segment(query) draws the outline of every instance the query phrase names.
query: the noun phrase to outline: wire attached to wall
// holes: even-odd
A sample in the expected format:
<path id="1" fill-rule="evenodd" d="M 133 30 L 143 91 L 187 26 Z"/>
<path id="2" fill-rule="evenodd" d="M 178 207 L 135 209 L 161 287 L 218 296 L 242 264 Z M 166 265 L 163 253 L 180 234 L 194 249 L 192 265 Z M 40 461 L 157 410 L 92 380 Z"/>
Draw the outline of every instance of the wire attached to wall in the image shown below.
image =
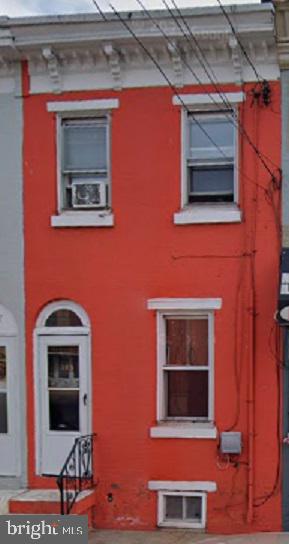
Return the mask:
<path id="1" fill-rule="evenodd" d="M 230 102 L 225 94 L 219 88 L 220 85 L 214 71 L 209 62 L 204 52 L 200 46 L 196 37 L 188 24 L 186 19 L 175 0 L 171 0 L 171 2 L 177 12 L 178 16 L 182 21 L 188 33 L 185 33 L 178 19 L 166 0 L 162 0 L 162 2 L 170 14 L 170 15 L 182 33 L 182 34 L 190 45 L 190 37 L 195 45 L 195 53 L 198 61 L 204 70 L 209 80 L 221 98 L 222 102 L 227 109 L 231 110 L 231 116 L 238 127 L 247 140 L 250 146 L 251 146 L 261 162 L 272 178 L 279 180 L 279 170 L 275 173 L 269 168 L 265 161 L 265 159 L 269 161 L 274 166 L 279 169 L 278 165 L 258 149 L 250 137 L 235 113 L 233 105 Z M 209 92 L 206 93 L 211 96 Z"/>
<path id="2" fill-rule="evenodd" d="M 228 13 L 224 7 L 221 1 L 222 0 L 217 0 L 218 3 L 220 8 L 230 27 L 232 32 L 234 35 L 239 46 L 242 51 L 244 56 L 251 67 L 259 83 L 261 83 L 265 81 L 259 74 L 242 43 L 239 37 Z"/>
<path id="3" fill-rule="evenodd" d="M 178 92 L 176 88 L 170 80 L 166 73 L 152 54 L 142 41 L 136 34 L 132 29 L 124 18 L 120 14 L 112 4 L 108 4 L 116 16 L 126 29 L 133 37 L 138 44 L 150 59 L 156 67 L 168 85 L 177 97 L 180 103 L 186 112 L 191 116 L 198 127 L 210 142 L 220 153 L 227 161 L 229 158 L 224 152 L 222 148 L 218 145 L 198 120 L 196 116 L 189 110 L 184 101 Z M 92 0 L 94 4 L 105 21 L 109 21 L 101 9 L 99 5 L 96 0 Z"/>
<path id="4" fill-rule="evenodd" d="M 226 158 L 227 158 L 223 151 L 210 136 L 192 113 L 187 107 L 177 90 L 165 72 L 146 45 L 143 42 L 135 33 L 128 23 L 115 8 L 111 3 L 109 5 L 118 19 L 132 36 L 153 63 L 168 85 L 178 98 L 185 111 L 190 114 L 196 123 L 209 140 L 220 152 Z M 257 146 L 253 142 L 248 140 L 250 144 L 263 166 L 270 175 L 270 186 L 266 188 L 254 181 L 250 179 L 255 185 L 256 189 L 260 188 L 264 191 L 269 203 L 274 207 L 274 195 L 275 191 L 280 189 L 281 170 L 274 172 L 269 168 Z M 276 475 L 273 487 L 271 492 L 256 499 L 254 504 L 255 508 L 261 506 L 273 496 L 278 488 L 280 473 L 280 455 L 278 454 L 279 461 L 276 471 Z M 239 39 L 231 21 L 230 26 L 242 50 L 245 57 L 253 69 L 251 61 Z M 96 0 L 91 0 L 104 20 L 109 21 L 101 9 Z M 213 84 L 217 86 L 217 92 L 222 96 L 217 83 L 210 74 L 208 77 Z M 280 445 L 279 435 L 280 431 L 280 417 L 279 417 L 277 429 L 279 449 Z M 280 398 L 280 387 L 279 366 L 278 369 L 278 398 Z M 233 106 L 223 97 L 222 100 L 226 108 Z M 260 77 L 254 66 L 254 72 L 260 84 L 266 80 L 260 81 Z M 238 378 L 238 365 L 235 363 L 236 381 Z M 186 257 L 199 258 L 196 256 L 178 256 L 177 258 L 182 258 Z M 239 416 L 239 409 L 237 406 L 236 416 L 238 422 Z M 141 0 L 137 0 L 144 10 L 146 11 Z M 251 266 L 254 267 L 253 262 L 255 257 L 251 257 L 252 262 Z M 217 0 L 222 10 L 223 5 Z M 245 130 L 244 127 L 239 126 L 240 130 Z M 201 257 L 214 257 L 216 256 L 199 256 Z M 176 7 L 175 0 L 172 0 L 173 3 Z M 183 36 L 187 36 L 182 30 Z M 163 0 L 169 10 L 165 0 Z M 228 256 L 229 259 L 234 256 Z M 169 13 L 173 13 L 171 9 Z M 200 64 L 204 67 L 204 63 Z M 205 67 L 209 72 L 209 68 Z M 247 178 L 246 174 L 242 174 Z"/>

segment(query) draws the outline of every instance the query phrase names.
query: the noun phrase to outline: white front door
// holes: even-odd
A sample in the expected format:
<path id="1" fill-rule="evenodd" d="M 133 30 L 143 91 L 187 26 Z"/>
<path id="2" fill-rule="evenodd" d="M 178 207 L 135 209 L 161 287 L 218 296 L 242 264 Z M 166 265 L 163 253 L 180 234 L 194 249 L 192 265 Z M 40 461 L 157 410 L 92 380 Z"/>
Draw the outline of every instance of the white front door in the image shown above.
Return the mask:
<path id="1" fill-rule="evenodd" d="M 19 449 L 17 441 L 17 419 L 19 407 L 18 404 L 17 379 L 17 364 L 16 360 L 17 354 L 15 337 L 0 337 L 0 476 L 15 476 L 20 474 L 20 462 Z"/>
<path id="2" fill-rule="evenodd" d="M 40 336 L 38 346 L 39 400 L 38 405 L 40 412 L 38 416 L 38 474 L 59 474 L 76 438 L 90 433 L 89 414 L 90 399 L 88 397 L 88 340 L 86 336 L 68 335 L 51 336 Z"/>

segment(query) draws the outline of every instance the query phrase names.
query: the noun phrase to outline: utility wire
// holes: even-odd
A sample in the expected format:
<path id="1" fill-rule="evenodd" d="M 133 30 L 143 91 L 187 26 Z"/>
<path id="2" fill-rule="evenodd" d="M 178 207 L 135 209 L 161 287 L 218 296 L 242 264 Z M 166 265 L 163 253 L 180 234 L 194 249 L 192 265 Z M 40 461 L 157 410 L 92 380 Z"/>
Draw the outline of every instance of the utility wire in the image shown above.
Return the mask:
<path id="1" fill-rule="evenodd" d="M 171 0 L 172 3 L 182 21 L 185 26 L 197 49 L 195 52 L 198 60 L 214 88 L 221 98 L 224 105 L 232 111 L 229 114 L 238 126 L 250 145 L 269 174 L 278 184 L 279 180 L 276 179 L 276 176 L 268 166 L 264 158 L 268 160 L 274 166 L 280 171 L 279 166 L 273 161 L 259 150 L 250 137 L 238 118 L 233 106 L 229 101 L 227 97 L 219 88 L 217 78 L 204 53 L 199 45 L 195 36 L 192 32 L 184 16 L 178 6 L 175 0 Z M 168 4 L 166 0 L 162 0 L 162 1 L 166 8 L 188 42 L 190 44 L 191 44 L 189 36 L 185 32 L 175 14 Z M 204 61 L 200 58 L 200 54 L 203 57 Z M 201 81 L 200 85 L 204 85 Z M 211 71 L 212 75 L 210 74 L 209 70 Z M 207 94 L 211 96 L 210 93 Z"/>
<path id="2" fill-rule="evenodd" d="M 221 154 L 226 160 L 231 159 L 224 152 L 222 148 L 217 144 L 203 126 L 188 108 L 182 98 L 178 93 L 176 87 L 174 86 L 165 72 L 149 50 L 131 28 L 127 22 L 120 14 L 111 3 L 109 5 L 119 20 L 128 31 L 157 68 L 171 89 L 177 97 L 179 101 L 188 114 L 194 119 L 194 121 L 198 127 L 208 139 L 211 143 Z M 105 21 L 108 21 L 108 18 L 107 18 L 96 0 L 92 0 L 94 4 Z"/>
<path id="3" fill-rule="evenodd" d="M 212 144 L 221 154 L 227 161 L 229 158 L 208 133 L 192 112 L 187 106 L 175 87 L 170 80 L 165 72 L 149 50 L 131 28 L 128 23 L 120 14 L 112 4 L 109 4 L 114 13 L 128 31 L 157 68 L 167 83 L 179 100 L 179 101 L 185 110 L 193 119 L 196 124 Z M 108 22 L 108 19 L 96 0 L 91 0 L 104 20 Z M 277 181 L 275 176 L 261 157 L 259 157 L 272 179 Z M 241 174 L 251 182 L 256 185 L 256 182 L 244 173 Z M 262 186 L 263 185 L 257 184 L 266 194 L 267 189 Z M 236 170 L 240 171 L 236 164 Z M 174 46 L 176 50 L 176 45 L 171 42 Z M 217 88 L 219 94 L 221 93 Z M 244 130 L 242 126 L 241 130 Z M 144 10 L 146 9 L 142 6 Z M 151 15 L 149 16 L 153 19 Z M 166 34 L 164 35 L 168 38 Z M 217 103 L 219 109 L 219 104 Z"/>
<path id="4" fill-rule="evenodd" d="M 212 81 L 209 71 L 210 70 L 213 78 L 217 81 L 217 78 L 205 55 L 198 42 L 198 41 L 192 32 L 186 20 L 181 11 L 174 0 L 171 0 L 172 3 L 194 43 L 197 51 L 195 53 L 208 78 Z M 174 20 L 180 30 L 182 34 L 187 40 L 190 46 L 191 44 L 190 39 L 185 32 L 178 19 L 175 15 L 173 11 L 168 4 L 166 0 L 162 0 L 162 2 Z M 203 59 L 204 60 L 200 60 L 199 53 Z"/>
<path id="5" fill-rule="evenodd" d="M 228 13 L 225 9 L 221 1 L 222 0 L 217 0 L 218 3 L 220 8 L 230 27 L 239 45 L 248 63 L 251 67 L 259 83 L 261 83 L 260 79 L 264 82 L 264 78 L 259 75 L 256 68 L 255 67 L 249 56 L 240 39 L 239 38 L 235 28 Z"/>

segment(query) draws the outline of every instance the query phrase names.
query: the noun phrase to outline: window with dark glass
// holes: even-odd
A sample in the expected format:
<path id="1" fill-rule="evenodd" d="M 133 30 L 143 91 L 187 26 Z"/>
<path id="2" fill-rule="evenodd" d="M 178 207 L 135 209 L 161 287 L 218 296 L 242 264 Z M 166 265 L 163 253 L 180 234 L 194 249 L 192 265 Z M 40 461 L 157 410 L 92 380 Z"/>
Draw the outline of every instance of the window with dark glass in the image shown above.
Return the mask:
<path id="1" fill-rule="evenodd" d="M 48 347 L 48 385 L 49 407 L 49 427 L 51 431 L 79 431 L 79 346 L 75 345 L 63 346 L 54 346 L 52 345 Z"/>
<path id="2" fill-rule="evenodd" d="M 188 122 L 187 176 L 188 203 L 200 202 L 234 202 L 234 196 L 235 148 L 235 130 L 230 110 L 226 112 L 207 112 L 189 115 Z"/>
<path id="3" fill-rule="evenodd" d="M 209 416 L 209 365 L 208 342 L 208 319 L 206 316 L 193 318 L 181 317 L 173 317 L 166 317 L 166 359 L 163 368 L 164 375 L 166 416 L 168 418 L 189 418 L 194 419 L 207 420 Z"/>
<path id="4" fill-rule="evenodd" d="M 164 496 L 164 521 L 181 521 L 191 523 L 201 523 L 202 517 L 202 496 L 184 496 L 175 494 L 169 495 L 170 494 Z"/>
<path id="5" fill-rule="evenodd" d="M 57 310 L 50 315 L 45 322 L 45 326 L 50 327 L 75 327 L 82 326 L 82 322 L 76 313 L 66 308 Z"/>
<path id="6" fill-rule="evenodd" d="M 8 434 L 8 420 L 7 399 L 7 353 L 6 346 L 0 346 L 0 434 Z"/>

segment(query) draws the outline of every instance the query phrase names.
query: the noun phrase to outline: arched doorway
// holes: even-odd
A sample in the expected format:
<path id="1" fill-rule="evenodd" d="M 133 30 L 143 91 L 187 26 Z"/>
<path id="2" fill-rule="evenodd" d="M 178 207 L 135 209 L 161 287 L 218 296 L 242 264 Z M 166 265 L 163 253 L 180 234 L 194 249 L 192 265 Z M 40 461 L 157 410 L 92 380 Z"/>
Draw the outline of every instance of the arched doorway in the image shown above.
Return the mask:
<path id="1" fill-rule="evenodd" d="M 80 306 L 70 301 L 61 301 L 49 304 L 40 314 L 35 331 L 37 345 L 36 350 L 35 384 L 36 398 L 37 458 L 37 474 L 59 474 L 76 437 L 91 433 L 90 346 L 90 324 L 87 315 Z"/>

